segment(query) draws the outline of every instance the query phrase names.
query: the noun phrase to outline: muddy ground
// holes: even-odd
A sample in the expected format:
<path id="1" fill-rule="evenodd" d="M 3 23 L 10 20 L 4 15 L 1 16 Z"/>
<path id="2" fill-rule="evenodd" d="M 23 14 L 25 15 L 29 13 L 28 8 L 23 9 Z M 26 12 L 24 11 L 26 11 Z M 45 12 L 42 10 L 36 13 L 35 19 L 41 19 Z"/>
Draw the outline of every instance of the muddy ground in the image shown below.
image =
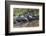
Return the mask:
<path id="1" fill-rule="evenodd" d="M 22 23 L 24 22 L 20 22 L 13 25 L 15 27 L 38 27 L 39 25 L 39 20 L 35 20 L 33 21 L 29 21 Z"/>

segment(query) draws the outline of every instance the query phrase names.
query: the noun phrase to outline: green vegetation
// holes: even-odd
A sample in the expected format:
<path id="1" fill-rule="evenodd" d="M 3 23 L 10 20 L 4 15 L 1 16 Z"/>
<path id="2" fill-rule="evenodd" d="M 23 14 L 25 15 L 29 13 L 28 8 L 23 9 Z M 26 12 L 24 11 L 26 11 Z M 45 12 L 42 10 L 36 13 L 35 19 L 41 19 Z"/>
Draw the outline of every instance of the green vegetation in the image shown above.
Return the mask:
<path id="1" fill-rule="evenodd" d="M 19 16 L 24 15 L 30 13 L 34 16 L 39 16 L 39 9 L 30 9 L 26 8 L 28 9 L 24 8 L 14 8 L 13 11 L 14 9 L 13 13 L 14 11 L 14 16 Z"/>

